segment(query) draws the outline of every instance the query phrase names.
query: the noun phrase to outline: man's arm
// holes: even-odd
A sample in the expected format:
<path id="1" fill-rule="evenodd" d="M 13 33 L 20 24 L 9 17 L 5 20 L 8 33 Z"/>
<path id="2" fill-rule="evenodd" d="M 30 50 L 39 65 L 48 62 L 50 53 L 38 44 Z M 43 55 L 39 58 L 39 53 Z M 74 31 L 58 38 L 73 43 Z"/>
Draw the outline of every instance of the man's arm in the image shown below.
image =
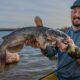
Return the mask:
<path id="1" fill-rule="evenodd" d="M 79 65 L 80 63 L 80 48 L 78 46 L 76 53 L 72 54 L 74 53 L 70 54 L 68 53 L 70 56 L 76 60 Z M 72 27 L 64 27 L 60 29 L 58 30 L 60 30 L 64 32 L 65 32 Z"/>
<path id="2" fill-rule="evenodd" d="M 52 46 L 46 46 L 45 50 L 44 50 L 41 48 L 40 47 L 42 54 L 43 52 L 43 56 L 44 55 L 50 59 L 54 59 L 53 60 L 58 58 L 55 56 L 57 53 L 57 48 Z"/>

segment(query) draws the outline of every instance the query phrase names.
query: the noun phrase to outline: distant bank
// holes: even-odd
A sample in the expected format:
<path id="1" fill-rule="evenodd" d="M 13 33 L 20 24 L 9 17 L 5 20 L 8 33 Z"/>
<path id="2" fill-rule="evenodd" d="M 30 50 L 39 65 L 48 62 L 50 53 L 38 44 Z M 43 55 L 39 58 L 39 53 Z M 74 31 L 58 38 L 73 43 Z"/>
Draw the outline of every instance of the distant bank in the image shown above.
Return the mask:
<path id="1" fill-rule="evenodd" d="M 0 28 L 0 31 L 12 31 L 16 29 L 18 28 L 11 29 L 13 28 L 9 29 L 11 28 Z"/>

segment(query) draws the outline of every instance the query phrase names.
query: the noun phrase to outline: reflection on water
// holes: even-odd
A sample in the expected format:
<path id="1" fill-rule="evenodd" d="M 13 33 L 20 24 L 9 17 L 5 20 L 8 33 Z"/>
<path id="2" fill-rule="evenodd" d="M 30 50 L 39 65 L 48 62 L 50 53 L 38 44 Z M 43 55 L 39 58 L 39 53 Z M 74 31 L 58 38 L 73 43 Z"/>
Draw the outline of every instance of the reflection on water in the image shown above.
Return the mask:
<path id="1" fill-rule="evenodd" d="M 37 80 L 42 76 L 49 73 L 55 69 L 56 67 L 56 61 L 54 60 L 55 61 L 50 61 L 49 59 L 42 55 L 39 49 L 35 49 L 29 46 L 27 47 L 25 47 L 19 54 L 21 58 L 21 61 L 19 63 L 7 66 L 4 72 L 2 73 L 0 73 L 0 80 Z M 3 37 L 1 36 L 5 35 L 6 32 L 1 33 L 3 32 L 1 32 L 0 36 Z M 7 33 L 8 35 L 8 32 Z"/>

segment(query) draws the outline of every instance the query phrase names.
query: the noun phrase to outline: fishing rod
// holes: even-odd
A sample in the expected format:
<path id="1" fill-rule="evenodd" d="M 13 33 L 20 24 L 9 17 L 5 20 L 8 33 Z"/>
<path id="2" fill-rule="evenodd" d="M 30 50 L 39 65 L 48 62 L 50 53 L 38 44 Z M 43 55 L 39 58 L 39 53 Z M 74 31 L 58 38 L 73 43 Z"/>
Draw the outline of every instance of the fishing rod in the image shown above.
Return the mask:
<path id="1" fill-rule="evenodd" d="M 38 80 L 41 80 L 50 75 L 57 72 L 63 68 L 69 65 L 75 61 L 73 60 L 63 66 L 57 69 L 43 77 Z"/>

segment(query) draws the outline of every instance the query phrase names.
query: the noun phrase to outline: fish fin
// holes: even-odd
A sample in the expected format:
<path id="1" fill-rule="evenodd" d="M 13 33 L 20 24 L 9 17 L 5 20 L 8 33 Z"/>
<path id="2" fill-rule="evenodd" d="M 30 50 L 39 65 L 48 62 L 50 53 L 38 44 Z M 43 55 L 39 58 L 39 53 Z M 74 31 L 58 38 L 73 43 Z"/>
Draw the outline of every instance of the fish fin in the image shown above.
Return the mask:
<path id="1" fill-rule="evenodd" d="M 20 45 L 11 46 L 7 47 L 7 50 L 12 53 L 15 53 L 20 51 L 24 46 L 24 44 L 18 44 Z"/>
<path id="2" fill-rule="evenodd" d="M 43 27 L 43 23 L 41 18 L 38 16 L 37 15 L 34 19 L 34 21 L 36 25 L 36 27 Z"/>

